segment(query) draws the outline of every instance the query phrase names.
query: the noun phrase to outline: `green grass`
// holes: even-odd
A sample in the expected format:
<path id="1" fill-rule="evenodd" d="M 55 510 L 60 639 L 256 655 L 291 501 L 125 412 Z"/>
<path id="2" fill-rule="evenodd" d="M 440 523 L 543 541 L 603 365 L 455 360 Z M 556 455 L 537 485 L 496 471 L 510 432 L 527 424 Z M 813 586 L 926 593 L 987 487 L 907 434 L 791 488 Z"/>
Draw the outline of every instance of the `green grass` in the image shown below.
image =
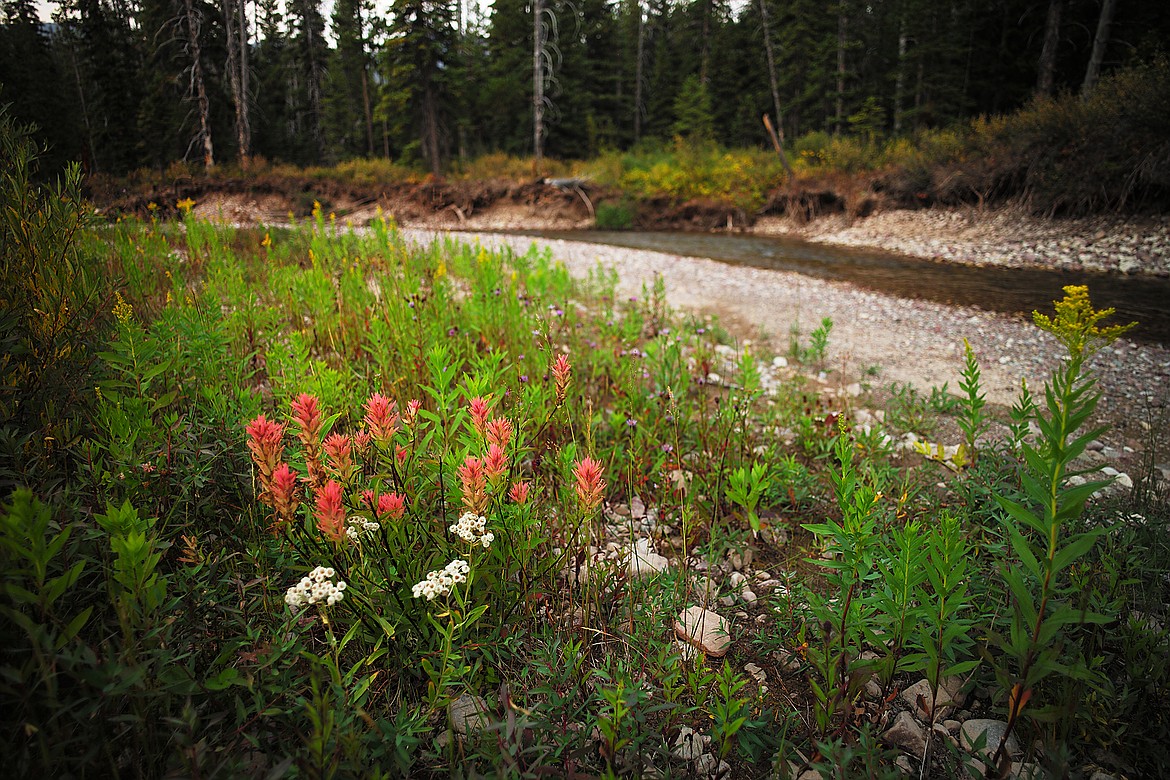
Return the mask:
<path id="1" fill-rule="evenodd" d="M 699 763 L 674 749 L 687 738 L 738 777 L 771 777 L 820 765 L 842 777 L 891 773 L 897 753 L 875 739 L 908 684 L 961 674 L 972 714 L 1003 718 L 1019 679 L 1030 696 L 1011 718 L 1030 760 L 1077 770 L 1105 754 L 1115 771 L 1166 771 L 1166 583 L 1165 504 L 1143 499 L 1143 521 L 1117 521 L 1119 508 L 1097 500 L 1080 516 L 1074 495 L 1058 491 L 1043 520 L 1033 472 L 1055 461 L 1045 439 L 984 445 L 976 460 L 956 470 L 893 446 L 880 430 L 850 430 L 851 412 L 813 394 L 800 370 L 773 372 L 769 355 L 739 350 L 723 329 L 665 307 L 660 285 L 619 303 L 612 274 L 576 280 L 549 254 L 498 252 L 448 240 L 416 247 L 383 220 L 360 232 L 340 229 L 321 213 L 290 229 L 230 229 L 197 220 L 134 222 L 56 233 L 78 204 L 11 181 L 4 202 L 40 204 L 42 227 L 8 219 L 6 252 L 23 251 L 29 280 L 51 280 L 68 306 L 52 310 L 68 338 L 48 352 L 40 304 L 2 322 L 9 355 L 0 424 L 5 492 L 0 519 L 0 629 L 6 638 L 0 692 L 9 708 L 4 737 L 14 774 L 406 776 L 702 774 Z M 727 659 L 703 658 L 674 642 L 673 620 L 695 599 L 700 575 L 741 600 L 715 609 L 733 622 Z M 911 429 L 950 430 L 973 414 L 900 390 L 886 416 Z M 1046 593 L 1061 603 L 1039 678 L 1025 641 L 1031 598 Z M 318 566 L 347 586 L 339 603 L 290 609 L 285 593 Z M 630 577 L 621 548 L 650 537 L 671 566 L 653 578 Z M 1054 583 L 1033 583 L 1041 522 L 1057 522 Z M 460 559 L 468 574 L 432 601 L 414 595 L 415 585 Z M 962 772 L 962 754 L 937 743 L 926 769 L 938 778 Z M 489 544 L 468 544 L 450 529 L 469 509 L 483 518 Z M 480 696 L 480 729 L 460 737 L 451 704 Z M 747 582 L 735 584 L 719 565 L 754 551 Z M 83 273 L 47 277 L 63 245 Z M 287 465 L 295 490 L 275 483 L 264 453 Z M 50 369 L 74 383 L 28 386 L 25 378 Z M 251 451 L 261 416 L 284 428 Z M 764 587 L 755 572 L 767 571 L 785 587 Z M 53 422 L 67 400 L 71 426 Z M 1068 620 L 1069 610 L 1108 619 Z M 876 673 L 882 694 L 863 691 Z"/>

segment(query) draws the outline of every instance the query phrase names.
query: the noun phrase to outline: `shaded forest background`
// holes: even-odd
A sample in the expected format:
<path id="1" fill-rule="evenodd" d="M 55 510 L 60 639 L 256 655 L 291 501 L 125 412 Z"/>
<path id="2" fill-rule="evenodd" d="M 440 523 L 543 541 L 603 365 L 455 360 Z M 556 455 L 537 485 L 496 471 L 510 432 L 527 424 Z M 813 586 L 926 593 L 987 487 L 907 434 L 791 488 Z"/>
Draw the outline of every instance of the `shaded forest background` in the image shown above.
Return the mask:
<path id="1" fill-rule="evenodd" d="M 51 25 L 39 22 L 32 0 L 5 0 L 0 42 L 0 97 L 20 120 L 34 122 L 48 147 L 47 168 L 80 159 L 86 172 L 119 175 L 142 167 L 162 171 L 177 161 L 247 166 L 258 159 L 307 165 L 332 165 L 356 158 L 388 158 L 438 175 L 460 161 L 491 153 L 584 160 L 613 150 L 644 149 L 682 137 L 734 148 L 771 146 L 760 117 L 769 113 L 788 141 L 820 135 L 875 139 L 918 139 L 929 131 L 1021 109 L 1054 95 L 1088 96 L 1104 74 L 1156 64 L 1154 78 L 1165 80 L 1164 42 L 1170 39 L 1170 4 L 1162 0 L 757 0 L 735 5 L 720 0 L 497 0 L 482 12 L 452 0 L 396 0 L 383 12 L 366 0 L 338 0 L 329 8 L 314 0 L 68 0 L 57 5 Z M 1153 97 L 1131 89 L 1118 100 L 1139 103 L 1147 136 L 1170 118 L 1165 88 Z M 1168 153 L 1143 147 L 1142 166 L 1169 166 Z M 1093 141 L 1098 145 L 1149 145 L 1129 136 Z"/>

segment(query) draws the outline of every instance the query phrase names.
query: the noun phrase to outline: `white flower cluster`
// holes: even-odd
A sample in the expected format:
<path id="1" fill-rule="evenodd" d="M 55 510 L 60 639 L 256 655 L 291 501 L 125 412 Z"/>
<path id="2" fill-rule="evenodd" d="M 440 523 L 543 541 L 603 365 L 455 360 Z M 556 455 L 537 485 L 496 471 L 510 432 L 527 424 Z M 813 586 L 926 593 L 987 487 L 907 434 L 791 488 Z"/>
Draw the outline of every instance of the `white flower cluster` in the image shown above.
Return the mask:
<path id="1" fill-rule="evenodd" d="M 352 516 L 347 519 L 346 533 L 348 538 L 353 542 L 360 543 L 361 537 L 372 534 L 380 529 L 379 524 L 360 516 Z"/>
<path id="2" fill-rule="evenodd" d="M 455 585 L 465 582 L 470 569 L 469 564 L 461 559 L 456 559 L 447 565 L 444 569 L 429 572 L 424 580 L 414 585 L 412 591 L 415 598 L 424 596 L 429 602 L 439 596 L 446 596 Z"/>
<path id="3" fill-rule="evenodd" d="M 337 574 L 333 568 L 319 566 L 298 583 L 287 590 L 285 598 L 286 603 L 295 611 L 304 606 L 321 603 L 330 606 L 340 602 L 343 598 L 347 583 L 339 580 L 335 585 L 331 580 Z"/>
<path id="4" fill-rule="evenodd" d="M 448 527 L 450 531 L 471 544 L 478 544 L 487 549 L 494 540 L 494 533 L 489 532 L 485 533 L 486 518 L 475 514 L 470 511 L 462 515 L 457 522 Z"/>

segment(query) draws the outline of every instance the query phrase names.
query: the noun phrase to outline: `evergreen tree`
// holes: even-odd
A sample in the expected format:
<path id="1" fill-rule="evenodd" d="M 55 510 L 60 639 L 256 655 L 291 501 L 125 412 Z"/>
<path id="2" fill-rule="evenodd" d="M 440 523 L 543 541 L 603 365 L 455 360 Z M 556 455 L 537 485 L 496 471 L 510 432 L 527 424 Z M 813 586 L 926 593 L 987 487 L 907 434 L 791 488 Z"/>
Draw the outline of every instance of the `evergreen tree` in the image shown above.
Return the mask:
<path id="1" fill-rule="evenodd" d="M 674 113 L 676 118 L 672 127 L 673 133 L 684 138 L 693 143 L 709 142 L 714 139 L 714 122 L 710 95 L 707 86 L 702 80 L 699 74 L 692 74 L 685 79 L 674 102 Z"/>
<path id="2" fill-rule="evenodd" d="M 333 15 L 333 34 L 337 41 L 336 48 L 331 52 L 324 99 L 325 123 L 330 158 L 335 159 L 374 154 L 374 138 L 370 76 L 370 54 L 368 46 L 368 20 L 372 13 L 372 4 L 367 0 L 337 0 Z"/>
<path id="3" fill-rule="evenodd" d="M 294 144 L 295 159 L 302 163 L 317 163 L 323 159 L 325 148 L 322 111 L 322 93 L 328 49 L 324 34 L 325 24 L 320 8 L 320 0 L 289 0 L 287 21 L 293 34 L 288 44 L 286 77 L 289 81 L 287 115 Z"/>
<path id="4" fill-rule="evenodd" d="M 456 68 L 454 44 L 454 8 L 449 0 L 396 0 L 393 6 L 390 33 L 385 49 L 385 71 L 386 85 L 383 95 L 383 117 L 402 117 L 396 122 L 397 138 L 405 156 L 422 159 L 434 175 L 439 175 L 450 148 L 447 119 L 449 99 L 448 83 L 449 73 Z"/>
<path id="5" fill-rule="evenodd" d="M 18 121 L 35 124 L 37 139 L 48 151 L 41 158 L 45 170 L 60 171 L 69 160 L 78 158 L 81 151 L 77 138 L 76 118 L 72 101 L 63 101 L 62 96 L 70 94 L 52 51 L 51 41 L 45 26 L 39 21 L 33 0 L 5 0 L 1 4 L 3 23 L 0 27 L 0 104 L 9 103 L 11 113 Z"/>
<path id="6" fill-rule="evenodd" d="M 136 117 L 136 127 L 139 138 L 138 155 L 140 164 L 160 169 L 173 160 L 186 156 L 190 140 L 198 134 L 192 121 L 194 117 L 185 101 L 190 79 L 183 74 L 189 66 L 181 43 L 186 37 L 183 7 L 179 0 L 142 0 L 138 18 L 145 45 L 145 61 L 141 78 L 143 93 Z"/>

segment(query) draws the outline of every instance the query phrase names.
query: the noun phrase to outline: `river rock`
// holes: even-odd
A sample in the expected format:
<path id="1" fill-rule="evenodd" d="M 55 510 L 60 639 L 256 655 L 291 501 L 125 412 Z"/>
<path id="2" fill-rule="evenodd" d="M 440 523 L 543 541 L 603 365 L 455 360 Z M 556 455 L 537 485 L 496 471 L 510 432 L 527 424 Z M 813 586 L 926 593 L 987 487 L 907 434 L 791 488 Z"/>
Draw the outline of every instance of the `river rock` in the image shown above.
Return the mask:
<path id="1" fill-rule="evenodd" d="M 917 757 L 923 756 L 926 748 L 926 742 L 924 730 L 909 713 L 904 711 L 899 713 L 893 725 L 882 735 L 882 739 L 889 744 L 897 747 Z"/>
<path id="2" fill-rule="evenodd" d="M 991 719 L 972 719 L 963 723 L 960 729 L 960 741 L 965 750 L 972 751 L 978 738 L 982 734 L 986 735 L 985 746 L 981 752 L 982 757 L 990 758 L 994 755 L 1003 739 L 1007 729 L 1007 722 Z M 1020 753 L 1019 744 L 1014 735 L 1007 736 L 1006 749 L 1009 754 L 1016 755 Z"/>
<path id="3" fill-rule="evenodd" d="M 669 559 L 655 552 L 649 540 L 639 539 L 627 556 L 628 575 L 633 578 L 649 578 L 666 571 L 669 567 Z"/>
<path id="4" fill-rule="evenodd" d="M 695 731 L 686 725 L 680 727 L 680 732 L 672 750 L 672 755 L 684 761 L 692 761 L 700 757 L 705 751 L 712 738 L 708 736 Z"/>
<path id="5" fill-rule="evenodd" d="M 734 570 L 741 571 L 750 566 L 753 556 L 753 551 L 749 546 L 740 551 L 729 553 L 728 559 Z"/>
<path id="6" fill-rule="evenodd" d="M 726 778 L 730 776 L 731 768 L 727 762 L 719 759 L 715 756 L 711 754 L 704 754 L 697 759 L 695 763 L 696 776 L 711 778 Z"/>
<path id="7" fill-rule="evenodd" d="M 909 707 L 915 716 L 924 721 L 930 720 L 933 712 L 935 721 L 946 717 L 954 706 L 962 706 L 966 697 L 961 693 L 962 681 L 954 676 L 940 680 L 937 698 L 932 699 L 930 681 L 923 679 L 903 690 L 899 698 Z"/>
<path id="8" fill-rule="evenodd" d="M 700 574 L 693 579 L 693 592 L 704 608 L 717 600 L 719 593 L 718 585 L 711 579 Z"/>
<path id="9" fill-rule="evenodd" d="M 711 657 L 722 657 L 727 653 L 731 645 L 730 627 L 727 621 L 716 613 L 699 606 L 691 606 L 682 612 L 674 624 L 675 631 L 682 639 Z"/>
<path id="10" fill-rule="evenodd" d="M 486 701 L 481 697 L 465 693 L 451 702 L 448 708 L 448 713 L 451 725 L 457 735 L 461 737 L 465 737 L 483 730 L 487 726 L 489 709 Z"/>

